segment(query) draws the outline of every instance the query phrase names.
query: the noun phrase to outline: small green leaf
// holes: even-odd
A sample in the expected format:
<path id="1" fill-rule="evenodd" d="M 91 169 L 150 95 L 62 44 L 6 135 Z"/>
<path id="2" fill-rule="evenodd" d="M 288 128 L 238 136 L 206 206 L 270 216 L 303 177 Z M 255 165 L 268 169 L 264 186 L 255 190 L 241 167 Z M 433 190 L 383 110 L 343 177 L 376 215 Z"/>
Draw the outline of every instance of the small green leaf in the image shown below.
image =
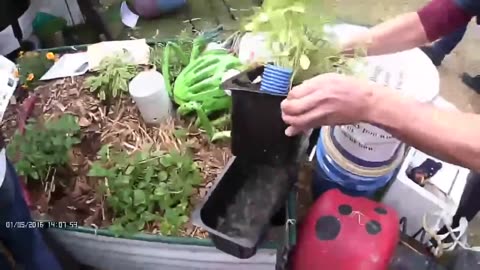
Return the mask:
<path id="1" fill-rule="evenodd" d="M 111 173 L 109 170 L 102 167 L 101 164 L 97 163 L 93 163 L 91 168 L 88 173 L 87 176 L 94 177 L 106 177 L 111 175 Z"/>
<path id="2" fill-rule="evenodd" d="M 246 31 L 253 31 L 254 29 L 255 28 L 253 23 L 249 23 L 244 26 L 244 27 Z"/>
<path id="3" fill-rule="evenodd" d="M 147 182 L 150 182 L 152 177 L 154 173 L 154 168 L 152 167 L 148 167 L 145 172 L 144 180 Z"/>
<path id="4" fill-rule="evenodd" d="M 108 145 L 103 145 L 99 151 L 98 154 L 102 159 L 107 159 L 109 158 L 109 154 L 110 146 Z"/>
<path id="5" fill-rule="evenodd" d="M 133 166 L 128 166 L 125 172 L 126 175 L 130 175 L 134 170 L 136 168 Z"/>
<path id="6" fill-rule="evenodd" d="M 106 100 L 106 94 L 102 89 L 99 93 L 99 96 L 100 100 Z"/>
<path id="7" fill-rule="evenodd" d="M 266 22 L 268 22 L 269 18 L 269 16 L 265 13 L 263 12 L 259 14 L 259 21 L 263 23 Z"/>
<path id="8" fill-rule="evenodd" d="M 167 190 L 165 188 L 161 187 L 157 187 L 156 189 L 155 187 L 154 195 L 159 196 L 165 196 L 163 195 L 167 194 Z"/>
<path id="9" fill-rule="evenodd" d="M 304 54 L 302 54 L 300 58 L 300 65 L 303 70 L 308 70 L 310 66 L 311 62 L 310 64 L 310 59 Z"/>
<path id="10" fill-rule="evenodd" d="M 166 155 L 160 159 L 160 163 L 165 167 L 168 167 L 172 165 L 171 157 L 170 155 Z"/>
<path id="11" fill-rule="evenodd" d="M 38 180 L 40 179 L 40 177 L 37 171 L 35 171 L 35 170 L 31 172 L 30 175 L 33 179 Z"/>
<path id="12" fill-rule="evenodd" d="M 183 139 L 187 138 L 187 131 L 184 129 L 176 129 L 174 132 L 174 136 L 179 139 L 183 140 Z"/>
<path id="13" fill-rule="evenodd" d="M 163 182 L 167 180 L 168 178 L 168 173 L 164 171 L 161 171 L 158 175 L 158 177 L 159 181 Z"/>
<path id="14" fill-rule="evenodd" d="M 144 220 L 140 220 L 138 221 L 137 222 L 137 230 L 139 231 L 143 230 L 146 224 Z"/>
<path id="15" fill-rule="evenodd" d="M 134 205 L 136 206 L 147 203 L 146 202 L 146 195 L 144 191 L 142 190 L 137 190 L 139 189 L 135 190 L 134 191 Z"/>

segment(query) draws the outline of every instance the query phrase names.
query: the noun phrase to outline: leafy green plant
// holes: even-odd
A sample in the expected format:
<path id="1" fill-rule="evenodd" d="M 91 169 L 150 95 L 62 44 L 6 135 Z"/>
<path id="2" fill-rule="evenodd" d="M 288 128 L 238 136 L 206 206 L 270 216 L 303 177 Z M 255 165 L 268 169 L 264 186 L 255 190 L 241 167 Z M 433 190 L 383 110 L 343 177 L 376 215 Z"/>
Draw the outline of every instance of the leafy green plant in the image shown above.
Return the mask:
<path id="1" fill-rule="evenodd" d="M 332 11 L 320 1 L 306 0 L 265 0 L 262 7 L 257 9 L 255 13 L 249 20 L 245 26 L 245 30 L 266 35 L 274 58 L 274 64 L 279 66 L 292 68 L 294 72 L 294 81 L 301 82 L 322 73 L 333 72 L 337 72 L 350 73 L 349 60 L 341 54 L 339 47 L 325 31 L 325 26 L 329 24 L 333 21 Z"/>
<path id="2" fill-rule="evenodd" d="M 167 152 L 153 151 L 140 151 L 130 155 L 121 151 L 112 150 L 108 146 L 104 146 L 99 152 L 99 160 L 92 165 L 89 176 L 105 178 L 104 192 L 109 207 L 113 210 L 114 220 L 110 229 L 118 235 L 127 234 L 132 234 L 147 228 L 158 228 L 163 235 L 170 235 L 178 233 L 184 223 L 188 221 L 189 198 L 195 191 L 195 187 L 201 183 L 201 177 L 196 164 L 191 157 L 185 153 L 181 153 L 174 151 Z"/>
<path id="3" fill-rule="evenodd" d="M 18 57 L 16 60 L 18 69 L 18 73 L 19 83 L 23 89 L 30 89 L 34 88 L 38 81 L 38 79 L 42 77 L 54 63 L 57 59 L 56 55 L 50 52 L 46 53 L 34 52 L 20 52 Z"/>
<path id="4" fill-rule="evenodd" d="M 7 153 L 9 157 L 16 161 L 15 166 L 18 173 L 31 179 L 45 181 L 49 176 L 49 172 L 53 169 L 66 165 L 69 160 L 69 153 L 72 147 L 80 142 L 79 135 L 80 128 L 74 116 L 67 114 L 56 120 L 47 121 L 42 125 L 32 121 L 26 126 L 24 134 L 16 133 L 7 148 Z"/>
<path id="5" fill-rule="evenodd" d="M 152 47 L 150 54 L 150 64 L 154 65 L 157 70 L 161 71 L 162 63 L 167 57 L 169 64 L 169 74 L 171 78 L 175 79 L 181 71 L 189 61 L 188 56 L 191 54 L 193 43 L 195 36 L 191 33 L 184 29 L 176 38 L 176 40 L 168 43 L 176 45 L 164 55 L 167 46 L 163 43 L 159 43 Z"/>
<path id="6" fill-rule="evenodd" d="M 177 112 L 181 115 L 185 115 L 192 111 L 196 111 L 197 118 L 195 122 L 195 125 L 204 129 L 210 142 L 220 141 L 231 138 L 231 132 L 225 128 L 230 125 L 230 114 L 226 114 L 212 121 L 208 117 L 202 107 L 199 102 L 188 102 L 178 108 Z"/>
<path id="7" fill-rule="evenodd" d="M 97 75 L 87 78 L 85 82 L 86 86 L 90 89 L 90 91 L 96 94 L 100 100 L 110 103 L 112 99 L 121 96 L 123 93 L 128 92 L 128 83 L 137 73 L 137 67 L 134 65 L 129 63 L 124 59 L 128 59 L 128 55 L 125 53 L 123 54 L 117 54 L 113 56 L 106 57 L 101 61 L 97 70 Z"/>
<path id="8" fill-rule="evenodd" d="M 170 41 L 165 44 L 161 43 L 156 44 L 150 51 L 150 64 L 154 65 L 156 69 L 162 73 L 164 77 L 167 91 L 171 96 L 172 92 L 172 85 L 177 77 L 189 62 L 188 56 L 191 54 L 194 38 L 194 33 L 190 33 L 186 30 L 184 30 L 177 36 L 175 41 Z"/>

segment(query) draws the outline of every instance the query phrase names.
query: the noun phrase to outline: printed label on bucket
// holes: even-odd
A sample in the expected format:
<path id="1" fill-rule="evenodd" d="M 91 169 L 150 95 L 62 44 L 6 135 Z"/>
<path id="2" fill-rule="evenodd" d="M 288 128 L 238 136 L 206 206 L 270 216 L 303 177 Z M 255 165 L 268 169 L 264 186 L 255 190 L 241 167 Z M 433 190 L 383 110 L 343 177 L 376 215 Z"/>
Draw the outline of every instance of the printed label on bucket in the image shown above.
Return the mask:
<path id="1" fill-rule="evenodd" d="M 346 152 L 359 159 L 371 162 L 387 162 L 395 155 L 401 142 L 392 136 L 391 134 L 380 128 L 366 123 L 359 123 L 354 125 L 336 126 L 333 131 L 333 136 L 337 144 L 341 151 Z M 393 55 L 379 56 L 367 58 L 367 62 L 363 69 L 365 76 L 373 83 L 379 84 L 398 91 L 405 95 L 410 96 L 422 102 L 430 102 L 421 93 L 423 89 L 417 89 L 416 82 L 418 83 L 422 75 L 415 69 L 409 67 L 415 65 L 415 62 L 408 62 L 403 58 L 401 53 Z M 403 53 L 407 55 L 411 53 Z"/>
<path id="2" fill-rule="evenodd" d="M 439 94 L 439 78 L 437 69 L 420 49 L 412 49 L 392 54 L 366 57 L 365 61 L 361 61 L 355 69 L 358 75 L 374 83 L 396 90 L 403 95 L 410 97 L 420 102 L 430 103 Z M 350 160 L 356 164 L 367 164 L 362 166 L 371 168 L 385 166 L 394 162 L 396 156 L 402 154 L 404 145 L 390 134 L 379 127 L 364 123 L 359 123 L 355 125 L 335 126 L 328 135 L 342 157 Z M 336 34 L 340 41 L 349 39 L 353 36 L 363 31 L 368 31 L 364 27 L 346 24 L 339 24 L 332 27 L 332 32 Z M 325 153 L 333 159 L 333 154 Z M 316 147 L 321 148 L 321 145 Z"/>
<path id="3" fill-rule="evenodd" d="M 380 133 L 374 132 L 381 129 L 370 125 L 362 123 L 360 124 L 334 127 L 333 132 L 333 136 L 341 149 L 339 149 L 347 152 L 359 159 L 372 162 L 385 162 L 391 160 L 396 153 L 401 142 L 394 138 L 389 134 L 383 131 Z"/>
<path id="4" fill-rule="evenodd" d="M 342 149 L 338 149 L 345 151 L 362 160 L 374 162 L 385 162 L 391 160 L 396 153 L 401 142 L 393 137 L 392 135 L 382 129 L 366 123 L 360 123 L 353 125 L 347 125 L 334 127 L 333 136 L 338 144 Z M 366 72 L 369 80 L 387 87 L 401 91 L 404 84 L 405 74 L 401 69 L 390 67 L 387 65 L 379 65 L 375 60 L 370 62 L 366 67 Z"/>

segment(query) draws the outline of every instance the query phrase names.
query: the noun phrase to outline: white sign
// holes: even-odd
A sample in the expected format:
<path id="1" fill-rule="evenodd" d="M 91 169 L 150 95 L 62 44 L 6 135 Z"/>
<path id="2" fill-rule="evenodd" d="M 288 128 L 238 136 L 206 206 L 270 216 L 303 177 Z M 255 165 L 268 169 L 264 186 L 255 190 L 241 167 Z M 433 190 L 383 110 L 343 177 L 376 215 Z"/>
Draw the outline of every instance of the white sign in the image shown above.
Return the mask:
<path id="1" fill-rule="evenodd" d="M 86 73 L 89 69 L 88 60 L 88 56 L 86 52 L 80 52 L 82 53 L 67 54 L 63 55 L 39 80 L 48 80 L 67 77 L 82 75 Z"/>
<path id="2" fill-rule="evenodd" d="M 0 55 L 0 121 L 2 121 L 5 112 L 7 108 L 11 98 L 18 84 L 18 80 L 15 75 L 17 69 L 16 68 L 15 64 L 6 58 Z"/>
<path id="3" fill-rule="evenodd" d="M 114 41 L 102 42 L 94 44 L 88 46 L 87 50 L 89 67 L 91 70 L 95 70 L 103 59 L 106 57 L 115 55 L 116 54 L 124 52 L 128 52 L 128 54 L 131 59 L 125 59 L 127 62 L 138 65 L 145 65 L 149 63 L 150 49 L 145 39 L 137 39 L 135 40 L 128 40 Z"/>
<path id="4" fill-rule="evenodd" d="M 135 27 L 139 19 L 139 16 L 131 11 L 125 1 L 123 1 L 121 5 L 120 11 L 121 19 L 124 25 L 129 26 L 127 27 L 133 28 Z"/>

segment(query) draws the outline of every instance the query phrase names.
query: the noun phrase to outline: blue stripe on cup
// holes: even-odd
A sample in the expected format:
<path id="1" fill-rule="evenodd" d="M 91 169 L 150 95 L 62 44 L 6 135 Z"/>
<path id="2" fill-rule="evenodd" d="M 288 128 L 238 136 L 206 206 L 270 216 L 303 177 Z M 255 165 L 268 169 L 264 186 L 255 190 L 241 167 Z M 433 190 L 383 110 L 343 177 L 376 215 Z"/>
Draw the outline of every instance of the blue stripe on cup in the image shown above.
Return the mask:
<path id="1" fill-rule="evenodd" d="M 293 74 L 293 69 L 285 68 L 273 65 L 267 65 L 265 67 L 260 88 L 260 91 L 275 94 L 287 94 L 289 90 L 291 82 L 291 78 Z"/>

